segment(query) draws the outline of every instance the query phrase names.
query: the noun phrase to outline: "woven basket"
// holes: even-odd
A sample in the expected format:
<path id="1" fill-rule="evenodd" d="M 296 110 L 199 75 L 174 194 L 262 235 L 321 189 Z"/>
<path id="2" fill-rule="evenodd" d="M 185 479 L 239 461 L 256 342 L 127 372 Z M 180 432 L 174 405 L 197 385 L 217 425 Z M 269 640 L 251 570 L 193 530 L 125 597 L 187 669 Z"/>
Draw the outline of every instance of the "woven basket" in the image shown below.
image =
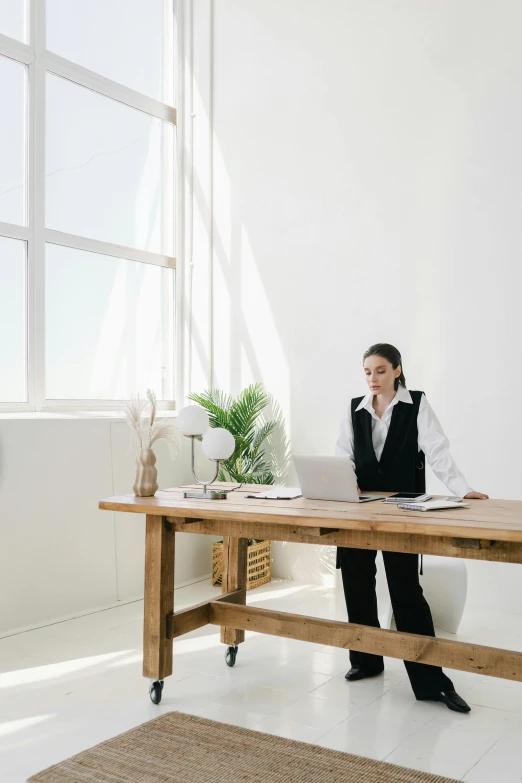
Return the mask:
<path id="1" fill-rule="evenodd" d="M 247 565 L 247 591 L 271 581 L 271 541 L 266 540 L 248 546 Z M 212 585 L 222 585 L 223 559 L 223 542 L 212 543 Z"/>

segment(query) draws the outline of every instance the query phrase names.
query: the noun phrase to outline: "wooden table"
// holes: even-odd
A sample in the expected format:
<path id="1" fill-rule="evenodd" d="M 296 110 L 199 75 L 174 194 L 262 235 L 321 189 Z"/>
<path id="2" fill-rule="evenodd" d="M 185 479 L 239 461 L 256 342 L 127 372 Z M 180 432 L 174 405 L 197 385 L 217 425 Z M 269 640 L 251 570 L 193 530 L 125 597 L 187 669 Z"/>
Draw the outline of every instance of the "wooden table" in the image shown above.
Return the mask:
<path id="1" fill-rule="evenodd" d="M 293 500 L 259 500 L 246 498 L 246 494 L 264 488 L 245 486 L 229 495 L 227 500 L 216 501 L 185 499 L 181 488 L 158 491 L 154 497 L 142 498 L 129 494 L 100 501 L 100 509 L 146 514 L 146 528 L 143 675 L 151 680 L 150 695 L 155 704 L 160 702 L 164 679 L 172 674 L 173 640 L 208 623 L 221 627 L 221 641 L 228 645 L 234 660 L 238 644 L 244 641 L 246 630 L 441 666 L 513 680 L 522 681 L 522 653 L 489 647 L 246 606 L 247 542 L 248 538 L 426 554 L 511 563 L 522 563 L 522 501 L 498 500 L 469 500 L 470 508 L 425 513 L 400 510 L 380 501 L 356 504 L 298 498 Z M 174 612 L 174 561 L 175 533 L 222 535 L 224 539 L 224 565 L 221 596 L 179 612 Z"/>

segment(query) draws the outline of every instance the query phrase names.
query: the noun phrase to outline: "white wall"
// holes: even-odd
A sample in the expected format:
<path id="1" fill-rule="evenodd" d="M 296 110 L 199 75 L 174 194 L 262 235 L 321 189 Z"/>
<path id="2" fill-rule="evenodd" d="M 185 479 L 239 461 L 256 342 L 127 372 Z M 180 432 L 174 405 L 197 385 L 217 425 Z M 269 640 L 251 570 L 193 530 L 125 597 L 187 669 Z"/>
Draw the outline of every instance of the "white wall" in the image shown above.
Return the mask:
<path id="1" fill-rule="evenodd" d="M 317 3 L 310 0 L 221 0 L 214 4 L 212 106 L 206 108 L 213 121 L 213 357 L 215 383 L 233 392 L 252 380 L 262 380 L 283 406 L 295 451 L 332 454 L 339 420 L 350 397 L 366 392 L 360 356 L 372 342 L 391 341 L 401 349 L 408 386 L 426 391 L 451 441 L 453 456 L 473 487 L 497 497 L 522 498 L 519 446 L 522 429 L 515 404 L 521 384 L 519 299 L 521 290 L 522 104 L 519 99 L 522 65 L 519 31 L 522 23 L 522 6 L 516 0 L 482 3 L 465 0 L 432 3 L 340 0 Z M 501 601 L 514 611 L 522 611 L 522 568 L 469 563 L 471 601 Z"/>
<path id="2" fill-rule="evenodd" d="M 143 591 L 145 517 L 141 515 L 100 511 L 97 503 L 104 497 L 132 492 L 135 472 L 134 455 L 129 449 L 128 427 L 123 421 L 70 415 L 34 416 L 25 414 L 17 418 L 0 418 L 0 635 L 142 597 Z M 176 540 L 176 586 L 207 577 L 211 569 L 211 537 L 195 535 L 177 535 Z M 172 462 L 161 441 L 156 448 L 159 485 L 168 487 L 190 482 L 189 440 L 185 439 L 183 450 L 177 461 Z"/>

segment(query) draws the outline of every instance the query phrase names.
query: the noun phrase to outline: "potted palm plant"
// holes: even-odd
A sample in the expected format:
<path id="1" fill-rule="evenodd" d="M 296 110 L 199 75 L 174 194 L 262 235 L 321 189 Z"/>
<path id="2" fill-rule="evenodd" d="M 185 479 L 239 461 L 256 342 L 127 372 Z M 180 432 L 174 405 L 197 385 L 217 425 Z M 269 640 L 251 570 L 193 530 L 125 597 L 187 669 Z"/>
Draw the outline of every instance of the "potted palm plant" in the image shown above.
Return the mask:
<path id="1" fill-rule="evenodd" d="M 265 448 L 278 423 L 277 421 L 266 420 L 263 413 L 270 401 L 262 383 L 255 383 L 247 387 L 235 398 L 217 389 L 211 389 L 200 394 L 192 393 L 187 396 L 208 411 L 210 427 L 221 427 L 231 432 L 235 439 L 236 446 L 232 456 L 222 463 L 218 479 L 222 481 L 230 481 L 251 484 L 271 485 L 276 483 L 273 468 L 266 455 Z M 270 570 L 271 556 L 270 541 L 258 541 L 251 539 L 248 543 L 248 567 L 247 590 L 268 582 L 271 578 Z M 212 584 L 221 584 L 223 563 L 223 542 L 213 544 Z"/>

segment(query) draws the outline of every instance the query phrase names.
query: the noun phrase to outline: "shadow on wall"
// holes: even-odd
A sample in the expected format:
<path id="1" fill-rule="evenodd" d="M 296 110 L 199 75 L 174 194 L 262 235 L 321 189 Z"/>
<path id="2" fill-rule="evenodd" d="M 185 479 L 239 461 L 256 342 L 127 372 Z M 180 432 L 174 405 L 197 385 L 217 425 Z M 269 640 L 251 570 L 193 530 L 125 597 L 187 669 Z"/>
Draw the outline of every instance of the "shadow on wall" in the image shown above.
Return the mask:
<path id="1" fill-rule="evenodd" d="M 291 455 L 290 448 L 290 443 L 287 435 L 286 424 L 282 409 L 280 403 L 275 399 L 273 395 L 269 394 L 269 403 L 266 409 L 265 419 L 271 421 L 276 421 L 276 426 L 273 432 L 267 440 L 267 445 L 264 450 L 266 458 L 270 461 L 275 478 L 276 484 L 287 485 L 289 476 Z"/>

